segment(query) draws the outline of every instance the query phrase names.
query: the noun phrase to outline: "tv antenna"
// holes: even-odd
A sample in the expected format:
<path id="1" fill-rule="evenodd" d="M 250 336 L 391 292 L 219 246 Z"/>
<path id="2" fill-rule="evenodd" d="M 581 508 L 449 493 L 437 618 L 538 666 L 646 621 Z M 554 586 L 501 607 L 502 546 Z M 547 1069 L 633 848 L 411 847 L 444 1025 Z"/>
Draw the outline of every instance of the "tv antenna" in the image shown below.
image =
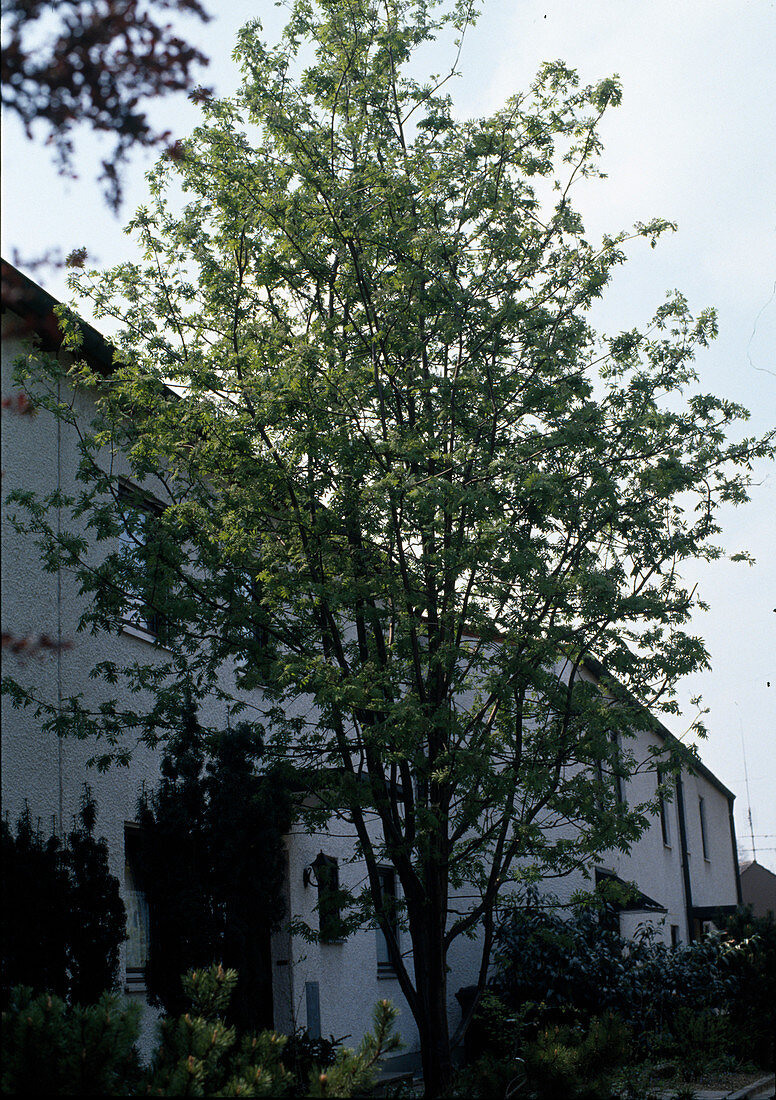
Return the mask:
<path id="1" fill-rule="evenodd" d="M 747 811 L 751 842 L 752 850 L 752 858 L 756 863 L 756 850 L 753 827 L 751 808 L 751 801 L 747 761 L 746 757 L 744 732 L 740 712 L 739 713 L 739 721 L 742 746 L 742 751 L 744 766 L 745 786 L 747 797 Z M 738 707 L 738 701 L 735 705 Z"/>

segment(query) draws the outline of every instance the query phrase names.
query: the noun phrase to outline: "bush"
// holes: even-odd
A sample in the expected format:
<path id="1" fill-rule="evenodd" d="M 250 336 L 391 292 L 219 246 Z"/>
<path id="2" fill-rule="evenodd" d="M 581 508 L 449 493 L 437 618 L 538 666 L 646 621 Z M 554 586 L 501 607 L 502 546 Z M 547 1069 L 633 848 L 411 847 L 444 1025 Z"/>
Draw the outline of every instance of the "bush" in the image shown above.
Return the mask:
<path id="1" fill-rule="evenodd" d="M 586 1035 L 580 1027 L 559 1026 L 543 1030 L 534 1042 L 526 1044 L 524 1051 L 526 1069 L 532 1086 L 536 1089 L 540 1098 L 551 1100 L 562 1097 L 572 1100 L 610 1100 L 613 1073 L 631 1056 L 630 1029 L 619 1017 L 612 1014 L 591 1019 Z"/>
<path id="2" fill-rule="evenodd" d="M 473 1064 L 458 1072 L 455 1079 L 455 1095 L 462 1098 L 472 1098 L 472 1100 L 492 1100 L 520 1094 L 527 1081 L 523 1058 L 498 1057 L 491 1053 L 483 1053 Z"/>
<path id="3" fill-rule="evenodd" d="M 568 1027 L 556 1026 L 542 1031 L 534 1042 L 528 1045 L 525 1052 L 526 1067 L 531 1084 L 540 1098 L 550 1100 L 562 1096 L 571 1100 L 579 1095 L 579 1086 L 581 1078 L 581 1054 L 578 1036 Z"/>
<path id="4" fill-rule="evenodd" d="M 745 1052 L 758 1065 L 771 1070 L 776 1068 L 776 922 L 772 914 L 762 918 L 753 917 L 751 907 L 743 907 L 726 920 L 725 932 L 729 945 L 726 958 L 727 966 L 734 980 L 731 1008 L 733 1040 L 738 1051 Z"/>
<path id="5" fill-rule="evenodd" d="M 631 1028 L 636 1057 L 676 1061 L 689 1076 L 707 1067 L 721 1069 L 753 1064 L 771 1069 L 776 1059 L 776 924 L 772 918 L 757 920 L 744 908 L 729 918 L 724 929 L 691 944 L 671 948 L 657 938 L 656 929 L 644 926 L 633 940 L 624 940 L 608 925 L 606 909 L 578 908 L 565 920 L 533 891 L 527 895 L 525 907 L 512 911 L 497 932 L 493 989 L 503 1003 L 502 1019 L 520 1016 L 524 1037 L 536 1035 L 536 1045 L 526 1057 L 536 1078 L 548 1090 L 555 1075 L 570 1078 L 584 1071 L 584 1043 L 595 1044 L 598 1025 L 587 1023 L 603 1010 L 616 1014 Z M 499 1054 L 492 1044 L 482 1048 Z"/>
<path id="6" fill-rule="evenodd" d="M 522 1051 L 526 1030 L 526 1019 L 530 1014 L 532 1006 L 524 1006 L 518 1011 L 511 1009 L 492 990 L 485 990 L 477 1005 L 466 1036 L 467 1066 L 456 1075 L 456 1094 L 465 1097 L 503 1097 L 518 1089 L 525 1079 Z"/>
<path id="7" fill-rule="evenodd" d="M 140 1080 L 139 1064 L 134 1046 L 138 1033 L 140 1010 L 138 1005 L 122 1005 L 117 995 L 105 992 L 93 1006 L 68 1005 L 59 997 L 47 993 L 35 995 L 30 988 L 16 987 L 11 992 L 7 1009 L 2 1012 L 2 1094 L 118 1096 L 134 1092 Z"/>
<path id="8" fill-rule="evenodd" d="M 117 982 L 120 945 L 125 937 L 126 918 L 117 879 L 110 874 L 106 840 L 95 838 L 96 806 L 89 787 L 85 784 L 80 813 L 64 844 L 56 836 L 45 836 L 26 808 L 17 821 L 15 835 L 5 819 L 0 825 L 5 892 L 0 929 L 2 944 L 2 1004 L 7 1006 L 12 988 L 21 984 L 74 1002 L 95 1003 L 104 990 L 113 988 Z"/>
<path id="9" fill-rule="evenodd" d="M 311 1073 L 324 1071 L 334 1064 L 339 1050 L 342 1046 L 342 1041 L 331 1038 L 312 1038 L 306 1028 L 298 1028 L 286 1041 L 283 1060 L 286 1067 L 294 1078 L 293 1095 L 300 1097 L 306 1095 Z"/>
<path id="10" fill-rule="evenodd" d="M 725 1068 L 736 1058 L 736 1054 L 731 1017 L 708 1009 L 698 1012 L 684 1008 L 677 1010 L 674 1032 L 664 1036 L 661 1044 L 656 1049 L 660 1057 L 675 1061 L 687 1077 L 695 1077 L 706 1071 Z"/>
<path id="11" fill-rule="evenodd" d="M 182 982 L 190 1010 L 177 1017 L 166 1017 L 160 1022 L 159 1041 L 148 1070 L 141 1072 L 134 1046 L 138 1033 L 140 1010 L 137 1005 L 122 1005 L 116 995 L 104 994 L 94 1006 L 67 1005 L 61 998 L 48 994 L 34 996 L 31 990 L 18 987 L 11 992 L 8 1009 L 2 1013 L 2 1075 L 0 1079 L 3 1094 L 48 1095 L 264 1096 L 347 1097 L 367 1092 L 373 1087 L 380 1058 L 399 1045 L 393 1031 L 396 1011 L 384 1000 L 375 1009 L 372 1032 L 366 1035 L 357 1052 L 339 1049 L 326 1067 L 310 1063 L 304 1087 L 286 1065 L 286 1037 L 267 1031 L 241 1037 L 223 1021 L 238 975 L 218 965 L 186 975 Z"/>
<path id="12" fill-rule="evenodd" d="M 591 1020 L 589 1028 L 582 1045 L 583 1070 L 589 1073 L 601 1072 L 609 1073 L 629 1060 L 632 1055 L 632 1028 L 617 1015 L 611 1013 L 600 1017 L 595 1017 Z"/>
<path id="13" fill-rule="evenodd" d="M 508 1005 L 492 990 L 486 989 L 482 994 L 476 1008 L 467 1033 L 467 1055 L 472 1062 L 485 1053 L 501 1058 L 509 1058 L 518 1055 L 521 1050 L 529 1019 L 535 1006 L 527 1003 L 516 1009 Z"/>
<path id="14" fill-rule="evenodd" d="M 283 917 L 284 850 L 281 836 L 291 820 L 289 788 L 277 768 L 256 774 L 263 752 L 260 735 L 247 724 L 216 736 L 200 728 L 194 708 L 188 703 L 162 760 L 162 778 L 158 791 L 140 801 L 139 820 L 142 830 L 141 867 L 151 920 L 150 955 L 146 969 L 146 982 L 152 1001 L 174 1016 L 184 1011 L 186 1000 L 180 984 L 181 973 L 210 966 L 216 960 L 239 970 L 240 980 L 229 1003 L 228 1022 L 243 1030 L 255 1031 L 271 1025 L 271 964 L 268 939 Z"/>
<path id="15" fill-rule="evenodd" d="M 614 1012 L 630 1025 L 643 1052 L 655 1044 L 656 1037 L 682 1034 L 684 1013 L 726 1012 L 738 982 L 730 966 L 722 937 L 708 937 L 696 943 L 671 948 L 657 939 L 654 928 L 644 926 L 634 940 L 625 940 L 608 926 L 605 911 L 578 907 L 566 920 L 553 909 L 541 908 L 534 893 L 524 908 L 513 910 L 497 932 L 493 988 L 513 1010 L 530 1001 L 541 1007 L 539 1019 L 546 1025 L 583 1024 L 602 1012 Z"/>
<path id="16" fill-rule="evenodd" d="M 544 1005 L 547 1019 L 553 1023 L 575 1022 L 579 1014 L 588 1018 L 605 1010 L 620 1011 L 622 1004 L 626 964 L 620 935 L 607 928 L 598 910 L 579 908 L 567 920 L 534 889 L 527 893 L 525 906 L 511 911 L 498 929 L 494 957 L 498 974 L 492 986 L 514 1009 L 528 1001 Z"/>
<path id="17" fill-rule="evenodd" d="M 367 1091 L 373 1086 L 380 1057 L 398 1046 L 398 1041 L 392 1032 L 396 1011 L 384 1000 L 375 1008 L 373 1032 L 366 1035 L 358 1051 L 340 1049 L 328 1067 L 311 1066 L 305 1090 L 299 1089 L 299 1080 L 287 1069 L 285 1055 L 287 1038 L 268 1031 L 243 1037 L 238 1043 L 236 1029 L 225 1026 L 224 1019 L 238 974 L 219 965 L 191 973 L 183 979 L 184 990 L 192 1009 L 179 1017 L 163 1019 L 160 1028 L 160 1042 L 150 1068 L 145 1087 L 152 1095 L 173 1096 L 197 1094 L 203 1096 L 245 1095 L 260 1096 L 287 1096 L 292 1095 L 346 1097 Z"/>
<path id="18" fill-rule="evenodd" d="M 311 1072 L 309 1097 L 351 1097 L 370 1093 L 374 1086 L 381 1057 L 398 1049 L 400 1043 L 393 1030 L 397 1013 L 387 1000 L 381 1000 L 376 1006 L 373 1012 L 372 1030 L 367 1033 L 356 1051 L 343 1048 L 339 1050 L 332 1065 L 323 1072 Z"/>
<path id="19" fill-rule="evenodd" d="M 199 1095 L 204 1096 L 245 1095 L 262 1096 L 281 1096 L 290 1093 L 291 1079 L 282 1064 L 284 1038 L 269 1032 L 246 1038 L 238 1044 L 236 1031 L 224 1023 L 223 1017 L 237 981 L 237 972 L 214 966 L 204 970 L 191 972 L 181 981 L 189 1010 L 177 1017 L 166 1016 L 159 1025 L 159 1041 L 146 1078 L 146 1091 L 157 1096 Z"/>
<path id="20" fill-rule="evenodd" d="M 34 826 L 28 809 L 17 820 L 15 836 L 6 820 L 0 822 L 3 874 L 6 887 L 0 913 L 0 950 L 2 954 L 2 1004 L 8 1005 L 12 988 L 22 984 L 64 996 L 67 990 L 68 956 L 67 930 L 63 915 L 67 912 L 66 903 L 69 892 L 69 879 L 63 863 L 61 843 L 57 837 L 44 838 L 40 829 Z"/>

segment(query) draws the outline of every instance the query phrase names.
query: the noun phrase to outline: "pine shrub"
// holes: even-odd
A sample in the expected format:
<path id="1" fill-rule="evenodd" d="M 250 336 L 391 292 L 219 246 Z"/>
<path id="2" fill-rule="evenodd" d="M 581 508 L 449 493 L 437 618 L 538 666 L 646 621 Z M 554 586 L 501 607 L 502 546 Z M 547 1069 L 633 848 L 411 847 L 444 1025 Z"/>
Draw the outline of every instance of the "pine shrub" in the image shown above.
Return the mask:
<path id="1" fill-rule="evenodd" d="M 69 1005 L 61 997 L 48 993 L 36 994 L 28 987 L 17 986 L 10 993 L 7 1007 L 2 1014 L 2 1093 L 21 1095 L 121 1096 L 134 1093 L 141 1078 L 135 1044 L 139 1029 L 140 1007 L 134 1004 L 123 1004 L 117 994 L 104 993 L 93 1006 Z"/>

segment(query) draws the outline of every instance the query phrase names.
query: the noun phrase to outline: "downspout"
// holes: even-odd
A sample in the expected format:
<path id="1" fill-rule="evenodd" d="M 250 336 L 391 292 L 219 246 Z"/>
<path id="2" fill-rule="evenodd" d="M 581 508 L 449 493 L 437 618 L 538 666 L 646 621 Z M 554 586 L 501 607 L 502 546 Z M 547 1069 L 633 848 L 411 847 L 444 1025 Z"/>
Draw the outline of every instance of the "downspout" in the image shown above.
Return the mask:
<path id="1" fill-rule="evenodd" d="M 737 903 L 740 907 L 743 903 L 737 847 L 734 819 L 733 805 L 735 796 L 731 795 L 728 800 L 729 820 L 730 834 L 735 875 Z"/>
<path id="2" fill-rule="evenodd" d="M 56 650 L 57 729 L 58 819 L 58 835 L 63 838 L 65 834 L 64 825 L 64 756 L 63 738 L 60 723 L 62 715 L 63 691 L 62 662 L 62 575 L 61 550 L 62 506 L 61 502 L 62 480 L 62 440 L 61 417 L 57 413 L 57 467 L 56 471 L 57 493 L 57 516 L 56 523 L 57 531 L 56 616 L 57 643 Z M 61 408 L 61 380 L 57 380 L 57 405 Z"/>
<path id="3" fill-rule="evenodd" d="M 676 785 L 678 818 L 679 824 L 681 863 L 683 879 L 688 944 L 695 940 L 694 932 L 692 891 L 689 866 L 683 789 L 682 776 L 678 775 Z"/>

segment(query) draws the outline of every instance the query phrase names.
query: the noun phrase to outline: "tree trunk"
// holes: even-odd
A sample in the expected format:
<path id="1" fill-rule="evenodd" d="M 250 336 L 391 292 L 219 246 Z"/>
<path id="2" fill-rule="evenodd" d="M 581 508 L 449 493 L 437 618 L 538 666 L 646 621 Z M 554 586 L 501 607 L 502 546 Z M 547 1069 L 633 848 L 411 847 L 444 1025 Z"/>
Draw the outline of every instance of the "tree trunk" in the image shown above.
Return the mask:
<path id="1" fill-rule="evenodd" d="M 444 938 L 444 923 L 427 905 L 423 929 L 418 936 L 413 936 L 415 978 L 421 1017 L 416 1019 L 419 1031 L 425 1098 L 449 1097 L 452 1091 L 452 1065 L 447 1010 L 447 974 Z"/>
<path id="2" fill-rule="evenodd" d="M 446 997 L 446 981 L 443 980 L 441 989 L 430 989 L 430 998 L 428 1008 L 428 1016 L 420 1030 L 421 1056 L 424 1081 L 424 1095 L 427 1099 L 450 1096 L 452 1092 L 452 1079 L 453 1071 L 449 1038 Z"/>

